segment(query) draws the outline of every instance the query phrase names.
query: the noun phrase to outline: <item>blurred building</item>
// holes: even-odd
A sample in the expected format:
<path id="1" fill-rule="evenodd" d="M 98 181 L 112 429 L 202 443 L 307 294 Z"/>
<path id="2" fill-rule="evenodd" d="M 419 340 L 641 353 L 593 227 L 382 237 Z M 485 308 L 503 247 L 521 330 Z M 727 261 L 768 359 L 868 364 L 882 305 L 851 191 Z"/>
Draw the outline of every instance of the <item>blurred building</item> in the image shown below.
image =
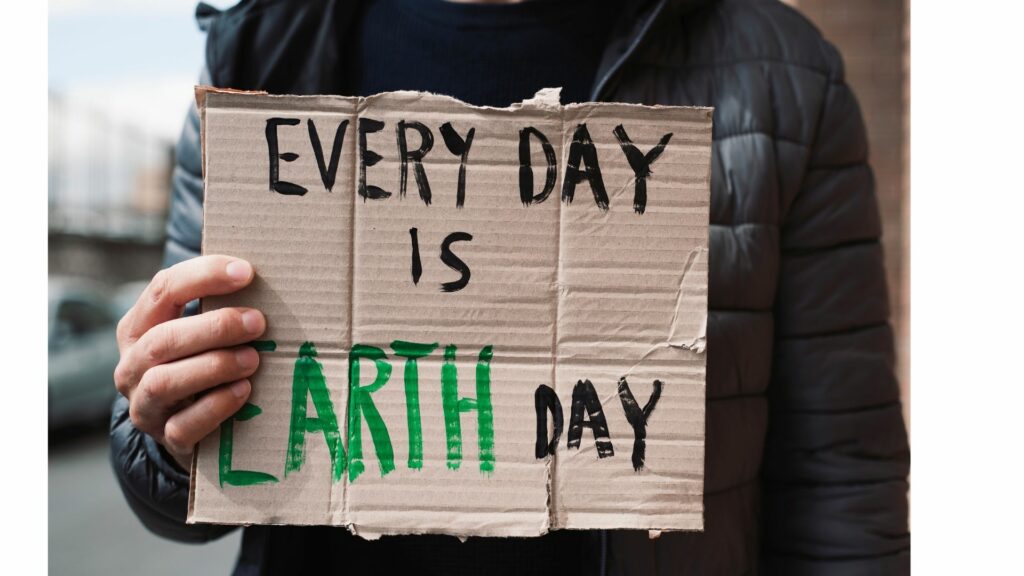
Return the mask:
<path id="1" fill-rule="evenodd" d="M 788 0 L 793 5 L 815 23 L 827 39 L 837 46 L 844 58 L 846 78 L 858 97 L 867 127 L 870 149 L 870 161 L 874 170 L 883 224 L 883 237 L 893 322 L 897 337 L 898 368 L 904 399 L 904 406 L 909 426 L 910 383 L 909 360 L 909 265 L 909 6 L 907 0 Z"/>
<path id="2" fill-rule="evenodd" d="M 48 109 L 48 191 L 49 271 L 51 275 L 82 276 L 112 285 L 150 277 L 159 266 L 168 207 L 173 150 L 172 143 L 116 119 L 72 98 L 51 92 Z"/>

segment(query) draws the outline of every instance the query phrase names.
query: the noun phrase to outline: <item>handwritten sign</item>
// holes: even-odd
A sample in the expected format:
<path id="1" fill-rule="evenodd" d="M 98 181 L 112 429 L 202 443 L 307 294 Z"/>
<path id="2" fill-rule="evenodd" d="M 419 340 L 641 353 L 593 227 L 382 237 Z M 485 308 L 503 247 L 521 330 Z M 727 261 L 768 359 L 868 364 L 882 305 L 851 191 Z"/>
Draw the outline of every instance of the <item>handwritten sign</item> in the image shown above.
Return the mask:
<path id="1" fill-rule="evenodd" d="M 204 251 L 249 259 L 258 274 L 252 286 L 235 295 L 204 299 L 203 309 L 247 305 L 262 310 L 269 321 L 251 397 L 243 409 L 199 445 L 193 465 L 188 522 L 340 525 L 368 538 L 395 533 L 443 533 L 467 536 L 535 536 L 554 529 L 625 528 L 652 530 L 698 530 L 703 528 L 704 420 L 711 109 L 617 104 L 559 105 L 556 90 L 506 109 L 473 107 L 447 97 L 405 91 L 368 97 L 281 96 L 199 89 L 205 176 Z"/>

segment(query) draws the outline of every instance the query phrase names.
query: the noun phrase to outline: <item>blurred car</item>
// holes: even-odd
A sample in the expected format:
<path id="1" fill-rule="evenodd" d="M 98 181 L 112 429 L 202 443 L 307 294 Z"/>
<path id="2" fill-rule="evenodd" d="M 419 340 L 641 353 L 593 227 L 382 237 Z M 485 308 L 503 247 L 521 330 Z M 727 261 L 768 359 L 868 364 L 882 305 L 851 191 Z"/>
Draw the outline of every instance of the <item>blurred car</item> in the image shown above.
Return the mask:
<path id="1" fill-rule="evenodd" d="M 111 297 L 111 308 L 115 317 L 115 321 L 124 316 L 131 307 L 135 304 L 137 300 L 149 283 L 149 280 L 127 282 L 116 289 Z"/>
<path id="2" fill-rule="evenodd" d="M 50 278 L 49 287 L 48 326 L 49 353 L 48 360 L 48 409 L 50 430 L 70 425 L 98 422 L 107 416 L 116 393 L 113 383 L 113 372 L 119 358 L 115 334 L 119 314 L 101 288 L 82 279 L 64 277 Z"/>

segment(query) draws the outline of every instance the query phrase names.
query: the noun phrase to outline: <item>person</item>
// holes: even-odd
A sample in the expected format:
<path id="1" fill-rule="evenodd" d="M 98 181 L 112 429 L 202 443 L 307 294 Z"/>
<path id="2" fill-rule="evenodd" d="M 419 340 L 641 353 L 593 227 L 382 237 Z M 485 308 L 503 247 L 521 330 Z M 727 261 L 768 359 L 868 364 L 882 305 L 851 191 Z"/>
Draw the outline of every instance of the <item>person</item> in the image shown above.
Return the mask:
<path id="1" fill-rule="evenodd" d="M 409 536 L 364 541 L 337 527 L 246 526 L 235 574 L 317 574 L 345 570 L 371 574 L 413 570 L 418 574 L 906 574 L 910 564 L 907 504 L 909 450 L 897 383 L 880 237 L 881 228 L 863 121 L 837 52 L 798 12 L 774 0 L 633 0 L 622 2 L 562 0 L 477 4 L 419 0 L 323 1 L 251 0 L 221 12 L 201 4 L 196 14 L 208 34 L 203 82 L 222 87 L 265 90 L 272 93 L 365 95 L 397 88 L 445 93 L 473 104 L 505 106 L 546 87 L 562 86 L 563 102 L 593 100 L 714 107 L 706 408 L 705 530 L 665 534 L 656 539 L 633 531 L 557 532 L 532 540 Z M 229 255 L 201 255 L 202 191 L 198 116 L 192 109 L 178 144 L 165 265 L 117 328 L 122 357 L 114 377 L 119 391 L 111 422 L 111 461 L 128 503 L 150 531 L 174 540 L 205 543 L 235 527 L 185 523 L 192 446 L 244 403 L 259 357 L 242 344 L 260 336 L 267 323 L 259 310 L 227 309 L 196 315 L 195 298 L 237 291 L 253 279 L 252 266 Z"/>

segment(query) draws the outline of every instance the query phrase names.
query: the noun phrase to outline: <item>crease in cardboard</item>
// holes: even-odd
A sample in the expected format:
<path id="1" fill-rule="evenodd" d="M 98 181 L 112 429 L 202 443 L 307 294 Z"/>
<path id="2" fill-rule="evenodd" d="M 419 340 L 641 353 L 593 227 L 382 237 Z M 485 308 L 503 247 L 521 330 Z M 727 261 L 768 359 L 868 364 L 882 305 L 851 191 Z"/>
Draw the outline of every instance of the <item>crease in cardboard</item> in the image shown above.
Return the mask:
<path id="1" fill-rule="evenodd" d="M 552 330 L 551 375 L 550 382 L 557 396 L 558 386 L 559 332 L 558 328 L 561 323 L 561 312 L 562 302 L 568 292 L 568 287 L 563 280 L 562 230 L 563 222 L 563 202 L 557 202 L 556 244 L 558 248 L 555 278 L 554 323 Z M 546 469 L 547 517 L 543 532 L 558 528 L 560 523 L 557 498 L 555 489 L 558 471 L 558 449 L 552 454 L 546 457 Z M 560 96 L 561 88 L 555 89 L 541 89 L 533 99 L 539 106 L 552 110 L 558 110 L 561 134 L 565 133 L 564 120 L 565 116 L 561 108 Z M 563 184 L 562 179 L 563 175 L 561 172 L 556 176 L 554 193 L 559 193 Z M 565 152 L 563 143 L 562 156 L 564 157 Z"/>
<path id="2" fill-rule="evenodd" d="M 349 252 L 348 268 L 350 272 L 348 276 L 349 284 L 348 288 L 349 302 L 348 347 L 354 343 L 354 322 L 353 322 L 355 302 L 355 283 L 356 219 L 355 182 L 359 160 L 359 153 L 354 153 L 351 167 L 352 181 L 349 192 L 353 199 L 350 203 Z M 351 400 L 351 383 L 349 379 L 349 372 L 345 371 L 342 378 L 345 383 L 345 417 L 341 442 L 344 447 L 346 455 L 350 454 L 348 422 L 350 422 Z M 351 533 L 357 534 L 358 527 L 350 519 L 348 494 L 349 484 L 349 474 L 345 473 L 342 480 L 342 501 L 340 505 L 341 509 L 342 523 Z M 357 104 L 353 115 L 356 126 L 362 109 Z M 377 539 L 370 536 L 362 536 L 368 540 Z"/>
<path id="3" fill-rule="evenodd" d="M 708 251 L 706 244 L 694 248 L 690 253 L 679 279 L 673 316 L 669 324 L 669 332 L 665 341 L 668 346 L 687 349 L 699 353 L 704 353 L 706 348 L 706 336 L 707 314 L 704 314 L 698 331 L 687 339 L 686 335 L 678 336 L 680 312 L 684 307 L 684 299 L 686 295 L 686 288 L 687 278 L 694 266 L 702 258 L 706 258 Z M 707 283 L 706 273 L 703 279 L 703 286 Z"/>

